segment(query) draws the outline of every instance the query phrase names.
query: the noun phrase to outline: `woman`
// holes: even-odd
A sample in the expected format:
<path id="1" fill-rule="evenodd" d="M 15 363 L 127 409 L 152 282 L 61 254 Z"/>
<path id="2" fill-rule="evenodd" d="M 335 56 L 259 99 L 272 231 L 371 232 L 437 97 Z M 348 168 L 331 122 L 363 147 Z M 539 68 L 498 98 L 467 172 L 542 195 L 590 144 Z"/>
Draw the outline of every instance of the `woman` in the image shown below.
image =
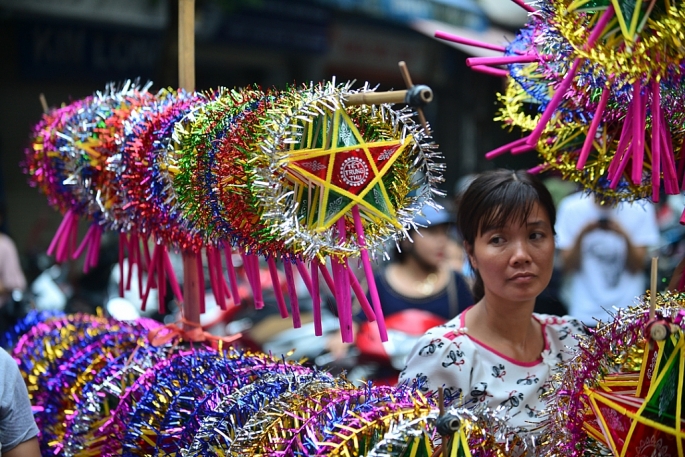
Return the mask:
<path id="1" fill-rule="evenodd" d="M 569 358 L 565 348 L 576 344 L 571 334 L 582 331 L 581 324 L 569 319 L 533 313 L 536 298 L 549 283 L 553 271 L 555 207 L 549 192 L 537 179 L 523 171 L 498 170 L 479 175 L 465 192 L 458 213 L 457 224 L 464 241 L 464 248 L 476 276 L 473 288 L 475 304 L 446 324 L 429 330 L 414 348 L 399 381 L 417 379 L 423 391 L 433 391 L 442 386 L 448 401 L 470 406 L 483 401 L 491 408 L 503 406 L 508 412 L 512 425 L 530 427 L 537 421 L 544 402 L 539 397 L 546 389 L 549 376 L 556 364 Z"/>

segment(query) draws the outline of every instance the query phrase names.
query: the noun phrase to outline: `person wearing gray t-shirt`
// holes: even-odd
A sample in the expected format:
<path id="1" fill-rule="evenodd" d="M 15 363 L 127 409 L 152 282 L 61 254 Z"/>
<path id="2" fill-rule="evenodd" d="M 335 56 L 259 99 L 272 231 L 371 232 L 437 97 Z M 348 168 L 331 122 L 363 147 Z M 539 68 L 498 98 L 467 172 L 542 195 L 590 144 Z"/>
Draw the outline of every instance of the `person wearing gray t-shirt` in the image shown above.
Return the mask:
<path id="1" fill-rule="evenodd" d="M 40 449 L 37 437 L 38 431 L 32 412 L 27 389 L 16 362 L 6 351 L 0 348 L 0 457 L 41 457 Z"/>

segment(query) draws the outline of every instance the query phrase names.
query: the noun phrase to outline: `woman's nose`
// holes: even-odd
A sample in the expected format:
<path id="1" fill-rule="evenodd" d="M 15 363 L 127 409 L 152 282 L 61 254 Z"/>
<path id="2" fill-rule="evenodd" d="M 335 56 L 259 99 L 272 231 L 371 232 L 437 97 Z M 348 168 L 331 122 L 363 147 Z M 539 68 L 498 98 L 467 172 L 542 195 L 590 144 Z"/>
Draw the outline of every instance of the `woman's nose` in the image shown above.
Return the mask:
<path id="1" fill-rule="evenodd" d="M 524 241 L 518 241 L 511 244 L 513 250 L 510 261 L 514 264 L 529 263 L 532 259 L 528 247 L 527 243 Z"/>

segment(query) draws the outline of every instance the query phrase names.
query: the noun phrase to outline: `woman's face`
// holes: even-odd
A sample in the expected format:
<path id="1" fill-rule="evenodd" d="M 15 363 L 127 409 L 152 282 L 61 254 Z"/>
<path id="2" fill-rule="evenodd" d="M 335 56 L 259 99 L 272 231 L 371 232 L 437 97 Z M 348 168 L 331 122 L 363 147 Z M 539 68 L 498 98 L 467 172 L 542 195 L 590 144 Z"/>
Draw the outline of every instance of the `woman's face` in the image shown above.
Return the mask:
<path id="1" fill-rule="evenodd" d="M 403 245 L 403 249 L 418 262 L 428 268 L 437 268 L 446 260 L 446 250 L 449 238 L 447 223 L 434 226 L 430 226 L 420 229 L 420 234 L 415 232 L 412 234 L 413 244 L 407 240 Z"/>
<path id="2" fill-rule="evenodd" d="M 503 228 L 487 228 L 476 237 L 473 248 L 467 251 L 473 267 L 478 270 L 482 278 L 487 299 L 488 295 L 512 302 L 532 301 L 547 287 L 552 274 L 555 248 L 553 231 L 549 217 L 544 209 L 536 203 L 523 225 L 519 220 L 512 221 Z"/>

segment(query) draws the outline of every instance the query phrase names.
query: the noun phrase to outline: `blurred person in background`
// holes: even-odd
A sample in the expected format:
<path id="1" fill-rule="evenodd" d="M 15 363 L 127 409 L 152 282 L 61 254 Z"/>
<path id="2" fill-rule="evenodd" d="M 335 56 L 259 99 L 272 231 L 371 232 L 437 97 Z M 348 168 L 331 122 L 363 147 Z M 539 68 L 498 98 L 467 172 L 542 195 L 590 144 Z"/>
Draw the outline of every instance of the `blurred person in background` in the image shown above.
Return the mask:
<path id="1" fill-rule="evenodd" d="M 4 457 L 41 457 L 40 449 L 37 437 L 38 431 L 33 415 L 27 389 L 16 362 L 4 349 L 0 348 L 0 454 Z"/>
<path id="2" fill-rule="evenodd" d="M 648 249 L 660 242 L 654 205 L 650 203 L 622 202 L 614 207 L 602 203 L 595 197 L 579 192 L 568 196 L 560 202 L 556 224 L 557 244 L 560 250 L 563 269 L 566 281 L 563 296 L 570 314 L 588 326 L 596 327 L 598 318 L 606 322 L 610 317 L 607 311 L 632 305 L 636 297 L 645 293 L 647 286 L 646 264 Z"/>
<path id="3" fill-rule="evenodd" d="M 18 253 L 14 242 L 1 227 L 5 227 L 5 204 L 3 201 L 0 205 L 0 308 L 11 298 L 12 292 L 16 290 L 24 291 L 26 287 L 26 280 L 20 264 Z"/>
<path id="4" fill-rule="evenodd" d="M 455 224 L 452 224 L 450 232 L 450 240 L 448 241 L 447 252 L 448 261 L 454 269 L 462 274 L 469 284 L 473 284 L 474 273 L 469 264 L 466 253 L 462 246 L 463 242 L 461 234 L 459 234 Z M 452 214 L 456 215 L 458 210 L 461 198 L 463 193 L 477 176 L 477 174 L 468 174 L 459 178 L 456 182 L 453 190 L 454 194 L 453 203 L 453 207 L 449 208 Z"/>
<path id="5" fill-rule="evenodd" d="M 379 269 L 374 276 L 383 313 L 386 318 L 395 314 L 408 310 L 421 310 L 432 314 L 446 322 L 473 304 L 473 298 L 469 285 L 461 273 L 452 268 L 447 256 L 447 248 L 450 241 L 450 228 L 454 221 L 453 214 L 444 209 L 439 211 L 426 204 L 422 209 L 423 216 L 417 215 L 413 221 L 419 226 L 419 230 L 410 232 L 413 241 L 406 239 L 400 242 L 400 250 L 394 253 L 393 261 L 384 268 Z M 350 344 L 342 343 L 340 332 L 328 339 L 328 347 L 333 357 L 339 359 L 346 355 Z M 355 334 L 359 329 L 359 325 L 367 320 L 362 311 L 355 314 Z M 362 279 L 362 286 L 367 289 L 366 281 Z"/>
<path id="6" fill-rule="evenodd" d="M 4 332 L 13 326 L 16 320 L 22 317 L 26 313 L 24 298 L 24 292 L 26 288 L 26 280 L 20 262 L 16 246 L 12 239 L 5 233 L 4 229 L 0 229 L 0 332 Z M 5 203 L 0 201 L 0 228 L 5 228 Z"/>

